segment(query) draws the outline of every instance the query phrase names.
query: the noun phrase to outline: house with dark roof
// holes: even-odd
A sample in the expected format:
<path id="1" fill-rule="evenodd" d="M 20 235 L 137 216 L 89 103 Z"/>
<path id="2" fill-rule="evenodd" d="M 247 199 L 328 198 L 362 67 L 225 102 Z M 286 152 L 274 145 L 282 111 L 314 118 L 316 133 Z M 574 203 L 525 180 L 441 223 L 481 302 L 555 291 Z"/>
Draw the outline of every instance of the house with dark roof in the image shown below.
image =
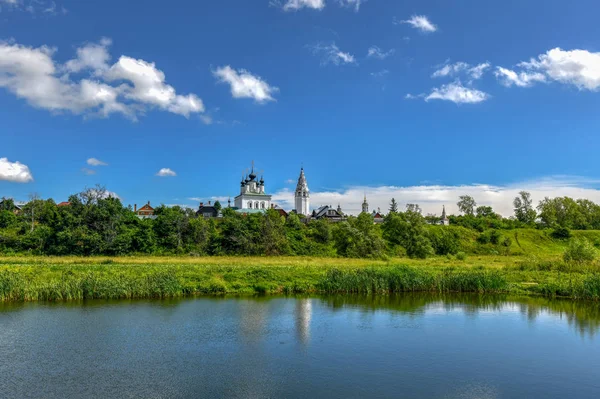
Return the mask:
<path id="1" fill-rule="evenodd" d="M 340 206 L 336 209 L 331 206 L 325 205 L 313 210 L 310 218 L 317 220 L 324 219 L 333 222 L 339 222 L 345 220 L 345 218 L 341 210 Z"/>
<path id="2" fill-rule="evenodd" d="M 209 202 L 206 204 L 202 202 L 201 201 L 198 210 L 195 214 L 199 217 L 202 217 L 206 219 L 221 217 L 222 215 L 219 209 L 213 204 L 211 204 L 211 201 L 207 201 Z"/>

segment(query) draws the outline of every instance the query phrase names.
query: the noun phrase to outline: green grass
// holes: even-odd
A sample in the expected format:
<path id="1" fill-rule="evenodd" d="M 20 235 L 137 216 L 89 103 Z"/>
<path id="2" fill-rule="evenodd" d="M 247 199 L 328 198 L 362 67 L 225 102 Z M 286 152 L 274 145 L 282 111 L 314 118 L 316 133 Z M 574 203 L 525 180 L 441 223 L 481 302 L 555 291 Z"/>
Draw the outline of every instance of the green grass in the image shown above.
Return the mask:
<path id="1" fill-rule="evenodd" d="M 594 300 L 600 300 L 600 269 L 597 264 L 575 266 L 563 263 L 560 256 L 548 256 L 542 259 L 535 256 L 498 256 L 470 255 L 464 260 L 448 257 L 437 257 L 424 260 L 394 259 L 383 261 L 329 258 L 279 257 L 125 257 L 121 258 L 35 257 L 0 257 L 0 301 L 52 301 L 94 299 L 162 298 L 206 294 L 343 293 L 436 292 L 462 292 L 509 293 Z"/>

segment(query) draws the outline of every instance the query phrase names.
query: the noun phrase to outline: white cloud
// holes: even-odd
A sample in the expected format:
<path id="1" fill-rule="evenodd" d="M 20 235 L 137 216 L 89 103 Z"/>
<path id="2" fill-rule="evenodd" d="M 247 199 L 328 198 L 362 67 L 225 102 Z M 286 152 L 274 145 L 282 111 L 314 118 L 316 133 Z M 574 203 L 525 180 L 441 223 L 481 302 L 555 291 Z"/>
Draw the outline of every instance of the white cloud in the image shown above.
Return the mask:
<path id="1" fill-rule="evenodd" d="M 311 191 L 311 205 L 313 209 L 321 205 L 331 205 L 335 207 L 340 204 L 344 212 L 355 215 L 360 213 L 363 196 L 365 192 L 371 210 L 379 207 L 383 212 L 388 213 L 390 199 L 395 198 L 402 210 L 409 203 L 416 203 L 420 205 L 424 214 L 430 213 L 440 215 L 444 204 L 448 213 L 459 214 L 456 204 L 460 195 L 471 195 L 479 205 L 491 206 L 497 212 L 506 217 L 512 216 L 514 212 L 512 202 L 519 192 L 524 190 L 530 192 L 535 205 L 545 197 L 568 196 L 574 198 L 586 198 L 598 203 L 600 199 L 600 190 L 590 187 L 598 185 L 599 181 L 576 177 L 558 176 L 506 185 L 478 184 L 453 186 L 439 185 L 423 185 L 403 187 L 393 186 L 370 187 L 366 186 L 354 186 L 344 190 L 336 191 Z M 293 209 L 294 190 L 283 189 L 273 195 L 273 201 L 286 209 Z"/>
<path id="2" fill-rule="evenodd" d="M 174 88 L 166 84 L 164 73 L 155 68 L 155 64 L 121 55 L 118 62 L 110 67 L 107 63 L 111 59 L 107 49 L 111 40 L 104 38 L 97 44 L 88 44 L 77 50 L 77 57 L 62 65 L 55 63 L 53 57 L 56 50 L 46 46 L 35 48 L 7 42 L 0 42 L 0 86 L 6 89 L 35 107 L 49 110 L 53 112 L 70 112 L 76 114 L 108 116 L 113 113 L 120 113 L 132 119 L 154 107 L 187 117 L 192 113 L 204 112 L 203 101 L 193 94 L 185 96 L 177 95 Z M 89 71 L 93 79 L 74 80 L 69 74 Z M 120 85 L 108 85 L 115 81 Z M 127 82 L 133 83 L 132 87 Z"/>
<path id="3" fill-rule="evenodd" d="M 96 173 L 96 171 L 92 169 L 86 168 L 82 168 L 81 171 L 86 175 L 95 175 Z"/>
<path id="4" fill-rule="evenodd" d="M 77 49 L 77 58 L 69 61 L 65 63 L 65 69 L 69 72 L 76 73 L 87 69 L 91 70 L 96 74 L 100 74 L 108 69 L 108 62 L 110 61 L 111 57 L 108 51 L 108 48 L 112 43 L 111 39 L 106 38 L 102 38 L 99 43 L 90 43 Z"/>
<path id="5" fill-rule="evenodd" d="M 382 77 L 387 75 L 388 73 L 389 75 L 389 70 L 385 69 L 381 70 L 377 72 L 374 72 L 370 73 L 371 76 L 376 77 Z"/>
<path id="6" fill-rule="evenodd" d="M 27 183 L 33 181 L 33 177 L 30 171 L 28 166 L 21 163 L 17 161 L 15 162 L 11 162 L 6 158 L 0 158 L 0 181 L 4 180 L 5 181 L 20 183 Z"/>
<path id="7" fill-rule="evenodd" d="M 431 22 L 429 20 L 426 16 L 422 15 L 413 15 L 409 20 L 399 21 L 395 21 L 395 23 L 403 23 L 408 24 L 417 29 L 423 32 L 427 33 L 431 33 L 437 31 L 437 26 Z"/>
<path id="8" fill-rule="evenodd" d="M 488 99 L 489 95 L 486 93 L 476 89 L 464 87 L 459 80 L 446 85 L 443 85 L 439 88 L 434 88 L 430 94 L 425 97 L 425 101 L 434 100 L 444 100 L 453 102 L 457 104 L 466 103 L 477 103 L 482 102 Z"/>
<path id="9" fill-rule="evenodd" d="M 340 50 L 335 43 L 329 44 L 321 44 L 321 43 L 310 47 L 314 55 L 315 54 L 322 54 L 323 56 L 321 63 L 323 65 L 332 64 L 336 65 L 347 64 L 356 64 L 356 60 L 354 56 L 349 53 Z"/>
<path id="10" fill-rule="evenodd" d="M 282 7 L 286 11 L 293 11 L 298 10 L 304 8 L 308 8 L 320 10 L 325 7 L 325 0 L 287 0 Z"/>
<path id="11" fill-rule="evenodd" d="M 33 14 L 40 14 L 48 16 L 52 16 L 60 14 L 66 14 L 67 10 L 62 6 L 57 5 L 55 1 L 49 0 L 0 0 L 0 11 L 2 11 L 2 5 L 5 5 L 7 10 L 12 11 L 24 11 Z"/>
<path id="12" fill-rule="evenodd" d="M 95 166 L 107 166 L 108 164 L 102 161 L 95 158 L 90 158 L 86 161 L 88 165 Z"/>
<path id="13" fill-rule="evenodd" d="M 595 53 L 585 50 L 577 49 L 568 51 L 560 48 L 554 48 L 527 62 L 523 62 L 517 65 L 523 70 L 518 72 L 509 69 L 501 68 L 497 68 L 496 75 L 504 85 L 509 86 L 513 85 L 524 87 L 531 86 L 534 82 L 553 81 L 577 87 L 580 90 L 585 90 L 596 91 L 600 90 L 600 52 Z"/>
<path id="14" fill-rule="evenodd" d="M 161 168 L 156 174 L 156 176 L 163 177 L 172 177 L 177 176 L 176 172 L 172 170 L 169 168 Z"/>
<path id="15" fill-rule="evenodd" d="M 204 112 L 204 106 L 202 100 L 195 95 L 191 94 L 184 96 L 176 94 L 175 90 L 172 86 L 165 84 L 165 77 L 164 73 L 156 68 L 154 63 L 125 56 L 121 56 L 117 62 L 105 73 L 105 78 L 110 81 L 118 81 L 125 80 L 133 83 L 133 87 L 128 86 L 123 90 L 124 95 L 127 99 L 158 107 L 164 110 L 187 117 L 192 113 L 197 113 Z"/>
<path id="16" fill-rule="evenodd" d="M 395 53 L 395 49 L 391 49 L 387 51 L 384 51 L 377 46 L 371 46 L 368 50 L 367 57 L 372 58 L 376 58 L 382 60 L 394 54 Z"/>
<path id="17" fill-rule="evenodd" d="M 495 73 L 494 71 L 495 76 L 499 79 L 502 84 L 508 87 L 515 85 L 521 87 L 528 87 L 532 85 L 536 82 L 542 82 L 546 81 L 546 77 L 543 73 L 533 72 L 531 73 L 522 71 L 518 73 L 512 70 L 506 69 L 501 67 L 497 67 Z"/>
<path id="18" fill-rule="evenodd" d="M 358 12 L 362 3 L 366 2 L 368 0 L 338 0 L 338 3 L 343 6 L 348 7 L 354 8 L 355 11 Z"/>
<path id="19" fill-rule="evenodd" d="M 451 64 L 447 63 L 432 74 L 433 79 L 434 78 L 451 76 L 455 76 L 463 73 L 469 76 L 472 80 L 477 80 L 481 78 L 486 70 L 491 66 L 489 63 L 482 63 L 475 66 L 471 66 L 470 64 L 463 62 L 456 62 L 458 63 Z"/>
<path id="20" fill-rule="evenodd" d="M 213 72 L 214 76 L 218 78 L 220 82 L 228 83 L 231 88 L 231 93 L 234 98 L 251 98 L 260 104 L 268 101 L 276 101 L 273 97 L 274 94 L 280 90 L 277 87 L 271 86 L 265 81 L 258 76 L 253 75 L 249 72 L 243 69 L 236 71 L 228 65 L 220 68 Z"/>

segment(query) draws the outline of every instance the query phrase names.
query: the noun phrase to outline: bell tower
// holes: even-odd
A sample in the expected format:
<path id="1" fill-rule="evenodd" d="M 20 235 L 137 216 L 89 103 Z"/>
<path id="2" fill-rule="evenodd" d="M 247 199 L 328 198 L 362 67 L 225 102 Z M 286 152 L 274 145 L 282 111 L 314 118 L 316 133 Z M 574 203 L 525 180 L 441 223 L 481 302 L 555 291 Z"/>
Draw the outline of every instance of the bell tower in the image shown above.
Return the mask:
<path id="1" fill-rule="evenodd" d="M 305 175 L 302 166 L 295 193 L 295 207 L 296 213 L 308 216 L 310 215 L 310 194 Z"/>

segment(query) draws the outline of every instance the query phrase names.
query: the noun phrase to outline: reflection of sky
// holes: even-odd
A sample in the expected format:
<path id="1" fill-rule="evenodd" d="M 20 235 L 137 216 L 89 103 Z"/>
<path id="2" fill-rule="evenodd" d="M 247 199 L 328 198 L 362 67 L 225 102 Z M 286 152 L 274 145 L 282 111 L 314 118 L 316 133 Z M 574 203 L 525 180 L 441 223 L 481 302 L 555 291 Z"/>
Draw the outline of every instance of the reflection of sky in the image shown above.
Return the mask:
<path id="1" fill-rule="evenodd" d="M 594 310 L 569 303 L 534 300 L 525 301 L 412 294 L 374 298 L 353 296 L 313 298 L 293 298 L 275 297 L 234 299 L 208 298 L 168 301 L 91 302 L 84 306 L 27 304 L 12 311 L 0 311 L 0 358 L 11 360 L 0 363 L 0 392 L 9 397 L 155 396 L 166 397 L 441 397 L 454 398 L 539 397 L 585 397 L 599 389 L 596 370 L 600 369 L 600 339 L 593 332 L 598 319 L 581 320 L 582 315 L 595 315 Z M 585 330 L 587 339 L 581 339 L 581 329 Z"/>

